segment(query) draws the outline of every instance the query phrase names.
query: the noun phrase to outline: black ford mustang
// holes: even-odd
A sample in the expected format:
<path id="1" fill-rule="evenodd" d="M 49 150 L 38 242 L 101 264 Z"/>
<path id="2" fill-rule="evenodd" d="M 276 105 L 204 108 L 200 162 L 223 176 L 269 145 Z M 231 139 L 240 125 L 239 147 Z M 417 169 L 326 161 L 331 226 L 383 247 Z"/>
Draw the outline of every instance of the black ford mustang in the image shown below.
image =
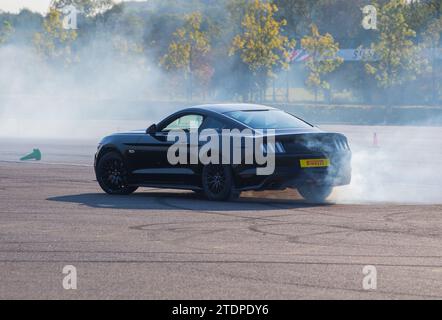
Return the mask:
<path id="1" fill-rule="evenodd" d="M 290 114 L 275 108 L 256 105 L 231 104 L 227 105 L 211 105 L 195 107 L 176 112 L 159 123 L 151 126 L 146 130 L 115 134 L 104 138 L 99 145 L 95 158 L 95 170 L 98 183 L 107 194 L 126 195 L 133 192 L 139 187 L 152 187 L 176 189 L 186 189 L 202 193 L 210 200 L 225 200 L 238 197 L 241 191 L 281 190 L 294 187 L 308 202 L 322 202 L 331 194 L 333 187 L 349 184 L 351 179 L 351 153 L 346 137 L 337 133 L 327 133 Z M 171 164 L 168 158 L 168 150 L 176 142 L 168 140 L 168 134 L 178 129 L 188 133 L 195 128 L 200 132 L 206 129 L 212 129 L 219 133 L 228 129 L 249 130 L 253 132 L 272 129 L 275 141 L 272 147 L 275 161 L 275 170 L 269 175 L 257 175 L 259 165 L 255 161 L 251 163 L 219 164 L 212 163 L 204 164 L 199 161 L 192 164 Z M 197 150 L 207 142 L 198 142 Z"/>

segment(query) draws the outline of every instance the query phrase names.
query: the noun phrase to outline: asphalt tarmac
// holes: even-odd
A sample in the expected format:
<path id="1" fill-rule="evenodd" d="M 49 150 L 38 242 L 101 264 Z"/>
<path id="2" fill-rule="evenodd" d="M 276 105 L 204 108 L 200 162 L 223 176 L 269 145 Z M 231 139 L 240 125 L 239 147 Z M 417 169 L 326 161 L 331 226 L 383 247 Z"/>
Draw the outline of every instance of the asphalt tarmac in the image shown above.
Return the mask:
<path id="1" fill-rule="evenodd" d="M 0 299 L 384 299 L 442 299 L 442 201 L 438 201 L 440 187 L 439 171 L 434 171 L 433 180 L 406 181 L 414 184 L 407 188 L 415 194 L 423 193 L 422 197 L 401 199 L 396 192 L 391 197 L 369 194 L 364 199 L 361 187 L 353 196 L 348 187 L 338 190 L 327 205 L 308 205 L 294 192 L 264 193 L 246 193 L 238 201 L 225 203 L 208 201 L 190 192 L 171 190 L 141 189 L 133 195 L 116 197 L 103 194 L 95 181 L 91 161 L 96 145 L 91 141 L 73 141 L 0 139 L 1 152 L 0 159 Z M 374 154 L 371 138 L 373 128 L 344 128 L 358 142 L 357 151 L 367 147 L 367 154 Z M 63 269 L 67 264 L 76 267 L 78 281 L 76 291 L 63 288 Z M 377 289 L 367 290 L 363 285 L 364 277 L 363 268 L 368 265 L 375 266 L 377 273 Z M 16 158 L 37 146 L 41 148 L 44 158 L 40 163 L 21 163 Z M 382 127 L 378 149 L 388 145 Z M 395 175 L 392 186 L 405 185 Z M 410 167 L 412 162 L 396 162 L 396 166 Z M 428 135 L 437 138 L 430 129 Z M 421 139 L 417 146 L 422 147 Z"/>

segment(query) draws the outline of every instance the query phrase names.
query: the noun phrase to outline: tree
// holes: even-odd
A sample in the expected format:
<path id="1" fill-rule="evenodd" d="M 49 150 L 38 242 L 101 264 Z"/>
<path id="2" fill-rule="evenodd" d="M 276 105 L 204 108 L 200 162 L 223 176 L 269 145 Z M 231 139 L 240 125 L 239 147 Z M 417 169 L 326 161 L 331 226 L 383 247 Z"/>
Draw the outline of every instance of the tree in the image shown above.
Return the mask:
<path id="1" fill-rule="evenodd" d="M 125 14 L 120 14 L 116 20 L 113 20 L 109 30 L 111 34 L 109 36 L 112 40 L 113 46 L 117 54 L 119 54 L 123 59 L 127 59 L 131 56 L 133 57 L 142 55 L 144 53 L 143 36 L 145 25 L 141 17 L 136 14 L 130 12 Z"/>
<path id="2" fill-rule="evenodd" d="M 75 58 L 72 52 L 71 47 L 72 43 L 76 40 L 77 34 L 75 30 L 66 30 L 63 28 L 62 15 L 59 11 L 51 8 L 43 23 L 43 31 L 34 34 L 34 45 L 40 55 L 45 59 L 52 62 L 68 65 L 74 62 Z"/>
<path id="3" fill-rule="evenodd" d="M 234 55 L 238 51 L 242 61 L 248 65 L 256 80 L 256 84 L 259 94 L 259 100 L 263 100 L 264 94 L 267 87 L 268 78 L 274 76 L 276 70 L 288 67 L 288 61 L 289 51 L 295 47 L 295 41 L 281 34 L 281 28 L 287 24 L 285 20 L 277 21 L 274 14 L 278 11 L 277 6 L 269 2 L 266 3 L 256 0 L 248 5 L 242 23 L 243 30 L 241 34 L 235 36 L 233 40 L 230 55 Z"/>
<path id="4" fill-rule="evenodd" d="M 366 72 L 376 78 L 379 87 L 386 91 L 402 84 L 406 81 L 415 79 L 417 74 L 421 72 L 426 62 L 420 55 L 420 48 L 413 43 L 412 39 L 416 36 L 416 32 L 409 27 L 405 19 L 404 13 L 407 3 L 405 0 L 391 0 L 378 9 L 378 17 L 379 40 L 371 46 L 378 60 L 366 64 Z M 390 99 L 387 92 L 387 104 L 390 105 Z"/>
<path id="5" fill-rule="evenodd" d="M 2 44 L 9 40 L 9 39 L 14 31 L 14 29 L 9 21 L 5 21 L 4 20 L 3 25 L 0 29 L 0 44 Z"/>
<path id="6" fill-rule="evenodd" d="M 73 6 L 87 16 L 92 16 L 105 11 L 113 7 L 115 1 L 111 0 L 52 0 L 51 4 L 51 8 L 61 10 L 66 7 L 71 5 Z"/>
<path id="7" fill-rule="evenodd" d="M 237 27 L 237 29 L 241 29 L 241 23 L 246 13 L 247 6 L 251 3 L 251 0 L 228 0 L 226 4 L 226 8 L 229 14 L 229 18 L 232 23 L 233 24 L 228 27 Z"/>
<path id="8" fill-rule="evenodd" d="M 320 1 L 318 0 L 274 0 L 275 5 L 279 8 L 278 16 L 286 20 L 287 21 L 287 25 L 286 29 L 288 34 L 292 34 L 298 36 L 304 33 L 304 32 L 312 22 L 312 16 L 314 12 L 314 8 L 317 6 Z"/>
<path id="9" fill-rule="evenodd" d="M 301 47 L 309 54 L 309 58 L 306 61 L 306 66 L 309 71 L 308 77 L 305 84 L 310 88 L 312 88 L 315 94 L 315 101 L 317 101 L 318 93 L 319 89 L 329 90 L 330 86 L 328 82 L 323 79 L 323 75 L 333 72 L 335 69 L 343 63 L 343 59 L 337 56 L 339 49 L 339 44 L 335 42 L 333 36 L 328 33 L 324 35 L 321 35 L 316 25 L 312 23 L 311 28 L 311 34 L 304 37 L 301 41 Z"/>
<path id="10" fill-rule="evenodd" d="M 407 5 L 404 9 L 404 16 L 407 23 L 410 28 L 414 30 L 417 34 L 421 33 L 425 31 L 430 21 L 434 18 L 437 11 L 436 5 L 434 0 L 424 0 L 420 1 L 408 1 Z"/>
<path id="11" fill-rule="evenodd" d="M 189 98 L 192 99 L 193 93 L 193 79 L 194 73 L 197 69 L 206 67 L 208 66 L 201 63 L 211 49 L 210 40 L 207 32 L 202 30 L 202 17 L 201 13 L 197 12 L 186 16 L 185 22 L 183 27 L 176 30 L 174 34 L 174 39 L 170 44 L 167 52 L 162 58 L 160 63 L 167 71 L 183 71 L 185 77 L 189 82 Z"/>
<path id="12" fill-rule="evenodd" d="M 437 66 L 436 61 L 436 51 L 439 46 L 441 41 L 442 29 L 442 17 L 434 19 L 428 26 L 427 30 L 423 34 L 426 47 L 431 51 L 431 67 L 432 89 L 432 102 L 436 103 L 438 98 L 439 90 L 437 82 L 436 71 Z"/>

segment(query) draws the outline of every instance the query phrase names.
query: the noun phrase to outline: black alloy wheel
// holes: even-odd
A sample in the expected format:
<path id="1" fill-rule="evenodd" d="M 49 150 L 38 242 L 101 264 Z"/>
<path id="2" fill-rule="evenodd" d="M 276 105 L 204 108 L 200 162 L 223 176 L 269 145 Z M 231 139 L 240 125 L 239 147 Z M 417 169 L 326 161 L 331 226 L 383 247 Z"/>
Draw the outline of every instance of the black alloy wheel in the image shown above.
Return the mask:
<path id="1" fill-rule="evenodd" d="M 97 166 L 96 174 L 98 182 L 100 186 L 106 193 L 114 195 L 127 195 L 132 193 L 137 190 L 137 187 L 132 186 L 128 185 L 128 173 L 124 162 L 122 158 L 117 152 L 111 152 L 104 155 L 100 160 Z"/>

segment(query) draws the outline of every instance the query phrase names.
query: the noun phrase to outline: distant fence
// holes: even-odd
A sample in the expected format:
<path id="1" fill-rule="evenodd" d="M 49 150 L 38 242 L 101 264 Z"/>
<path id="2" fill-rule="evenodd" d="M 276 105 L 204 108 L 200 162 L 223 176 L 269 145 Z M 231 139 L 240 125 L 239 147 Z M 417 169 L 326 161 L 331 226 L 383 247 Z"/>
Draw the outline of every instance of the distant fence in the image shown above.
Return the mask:
<path id="1" fill-rule="evenodd" d="M 375 61 L 377 60 L 375 52 L 371 49 L 366 49 L 358 48 L 356 49 L 343 49 L 339 50 L 337 56 L 342 58 L 346 61 L 350 62 L 357 61 Z M 290 63 L 299 63 L 309 60 L 310 56 L 305 50 L 299 49 L 298 50 L 294 50 L 290 53 L 289 57 Z M 422 50 L 422 55 L 430 60 L 433 56 L 437 60 L 442 60 L 442 48 L 429 49 L 427 48 Z"/>

